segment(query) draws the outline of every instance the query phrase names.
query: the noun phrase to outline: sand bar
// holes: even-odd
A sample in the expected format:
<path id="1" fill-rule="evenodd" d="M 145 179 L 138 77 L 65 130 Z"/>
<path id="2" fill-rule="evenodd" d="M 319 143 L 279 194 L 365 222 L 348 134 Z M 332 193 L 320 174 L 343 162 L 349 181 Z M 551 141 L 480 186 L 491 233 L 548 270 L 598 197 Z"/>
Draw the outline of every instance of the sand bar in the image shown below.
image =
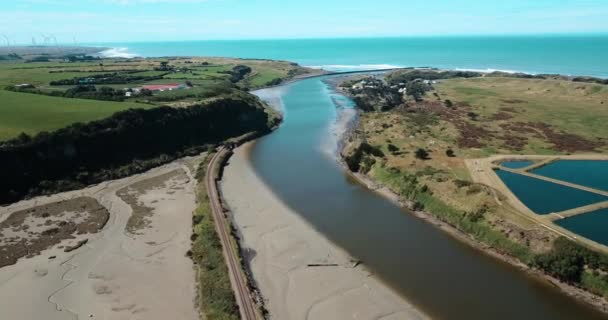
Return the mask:
<path id="1" fill-rule="evenodd" d="M 221 186 L 224 197 L 231 210 L 231 215 L 241 235 L 241 246 L 253 254 L 248 264 L 263 297 L 271 319 L 329 319 L 333 320 L 348 319 L 426 319 L 427 317 L 383 284 L 361 265 L 355 266 L 352 259 L 349 255 L 318 232 L 307 222 L 280 201 L 256 174 L 249 162 L 247 153 L 250 143 L 236 150 L 225 171 Z M 321 265 L 313 268 L 309 265 Z"/>

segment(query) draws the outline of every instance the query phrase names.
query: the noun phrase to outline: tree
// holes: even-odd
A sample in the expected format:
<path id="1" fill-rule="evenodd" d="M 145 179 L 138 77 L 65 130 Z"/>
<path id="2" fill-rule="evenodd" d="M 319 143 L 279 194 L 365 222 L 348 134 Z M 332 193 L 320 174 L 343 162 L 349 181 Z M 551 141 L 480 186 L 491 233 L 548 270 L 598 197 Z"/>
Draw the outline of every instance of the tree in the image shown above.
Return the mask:
<path id="1" fill-rule="evenodd" d="M 32 140 L 30 136 L 24 132 L 22 132 L 17 138 L 18 143 L 23 144 L 25 144 L 31 141 Z"/>
<path id="2" fill-rule="evenodd" d="M 455 157 L 455 154 L 453 150 L 451 149 L 447 149 L 446 151 L 446 155 L 449 157 Z"/>
<path id="3" fill-rule="evenodd" d="M 406 84 L 406 90 L 407 94 L 411 96 L 417 101 L 421 101 L 423 96 L 429 88 L 427 85 L 420 81 L 411 81 Z"/>
<path id="4" fill-rule="evenodd" d="M 399 150 L 399 148 L 392 144 L 389 144 L 387 148 L 389 152 L 391 152 L 393 154 Z"/>
<path id="5" fill-rule="evenodd" d="M 168 70 L 168 61 L 161 61 L 160 64 L 160 70 Z"/>
<path id="6" fill-rule="evenodd" d="M 416 150 L 415 154 L 416 158 L 423 160 L 428 160 L 429 158 L 429 153 L 424 149 L 420 148 Z"/>
<path id="7" fill-rule="evenodd" d="M 145 96 L 152 96 L 152 91 L 148 89 L 141 89 L 140 91 L 140 95 Z"/>

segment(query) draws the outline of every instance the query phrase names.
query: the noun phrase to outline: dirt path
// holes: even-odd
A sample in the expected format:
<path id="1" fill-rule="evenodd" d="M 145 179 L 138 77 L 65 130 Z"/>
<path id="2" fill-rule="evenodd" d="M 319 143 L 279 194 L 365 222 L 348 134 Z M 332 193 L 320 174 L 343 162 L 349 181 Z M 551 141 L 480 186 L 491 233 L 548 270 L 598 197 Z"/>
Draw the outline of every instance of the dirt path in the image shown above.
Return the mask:
<path id="1" fill-rule="evenodd" d="M 23 201 L 0 209 L 0 222 L 5 221 L 16 211 L 42 206 L 66 199 L 85 197 L 93 198 L 109 212 L 109 219 L 101 232 L 84 235 L 87 241 L 84 245 L 69 252 L 65 252 L 66 240 L 52 246 L 33 257 L 19 259 L 16 264 L 0 268 L 0 307 L 2 318 L 13 319 L 198 319 L 195 303 L 195 273 L 191 260 L 185 255 L 190 248 L 191 219 L 195 204 L 194 192 L 196 184 L 191 168 L 195 158 L 181 160 L 132 177 L 103 183 L 86 189 Z M 127 226 L 141 207 L 146 209 L 146 216 L 136 217 L 145 223 Z M 117 191 L 122 191 L 128 198 L 118 196 Z"/>

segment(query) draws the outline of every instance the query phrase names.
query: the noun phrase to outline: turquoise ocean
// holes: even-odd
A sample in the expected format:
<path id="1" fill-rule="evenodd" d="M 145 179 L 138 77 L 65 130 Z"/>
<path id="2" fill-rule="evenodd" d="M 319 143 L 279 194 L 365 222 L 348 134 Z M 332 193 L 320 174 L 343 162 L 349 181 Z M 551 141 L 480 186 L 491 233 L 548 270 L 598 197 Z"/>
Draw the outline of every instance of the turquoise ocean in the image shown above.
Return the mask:
<path id="1" fill-rule="evenodd" d="M 169 56 L 211 56 L 272 59 L 293 61 L 305 66 L 318 67 L 338 71 L 373 69 L 393 67 L 429 67 L 489 71 L 497 70 L 510 72 L 541 73 L 594 76 L 608 78 L 608 35 L 547 36 L 435 37 L 391 38 L 260 40 L 193 41 L 165 42 L 98 43 L 90 45 L 105 46 L 113 49 L 104 52 L 105 56 L 124 57 L 141 56 L 146 57 Z"/>

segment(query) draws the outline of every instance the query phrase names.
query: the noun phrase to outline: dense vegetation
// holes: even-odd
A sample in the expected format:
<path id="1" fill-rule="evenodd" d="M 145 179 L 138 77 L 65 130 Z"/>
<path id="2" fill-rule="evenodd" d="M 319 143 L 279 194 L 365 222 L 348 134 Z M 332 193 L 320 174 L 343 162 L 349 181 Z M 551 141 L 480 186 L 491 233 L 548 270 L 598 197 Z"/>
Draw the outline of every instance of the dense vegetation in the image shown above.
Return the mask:
<path id="1" fill-rule="evenodd" d="M 592 251 L 574 242 L 562 237 L 556 240 L 552 251 L 545 254 L 538 255 L 533 262 L 533 265 L 543 270 L 561 280 L 566 282 L 578 284 L 583 280 L 584 273 L 588 270 L 597 274 L 600 272 L 604 273 L 608 272 L 608 256 Z M 608 277 L 602 276 L 602 277 L 608 287 Z"/>
<path id="2" fill-rule="evenodd" d="M 268 116 L 263 108 L 250 101 L 229 99 L 224 99 L 188 108 L 161 107 L 147 110 L 135 109 L 119 112 L 105 119 L 84 124 L 77 123 L 51 133 L 43 132 L 33 137 L 24 134 L 15 139 L 7 141 L 0 145 L 0 165 L 3 169 L 0 173 L 0 203 L 12 202 L 25 197 L 79 188 L 94 183 L 126 176 L 145 170 L 160 163 L 168 162 L 190 149 L 221 142 L 228 138 L 237 136 L 253 131 L 265 131 L 269 129 Z"/>
<path id="3" fill-rule="evenodd" d="M 250 74 L 252 72 L 252 68 L 248 66 L 242 65 L 238 65 L 234 67 L 233 67 L 231 71 L 227 71 L 226 73 L 230 74 L 230 80 L 232 83 L 236 83 L 244 79 L 246 75 Z"/>
<path id="4" fill-rule="evenodd" d="M 198 303 L 206 319 L 239 319 L 239 311 L 231 285 L 227 266 L 223 256 L 221 243 L 216 231 L 210 206 L 205 180 L 207 165 L 213 154 L 208 154 L 205 160 L 200 163 L 196 176 L 198 182 L 197 197 L 198 206 L 193 216 L 192 257 L 197 269 L 198 291 Z"/>
<path id="5" fill-rule="evenodd" d="M 417 80 L 421 79 L 428 80 L 435 80 L 457 78 L 470 78 L 479 77 L 484 74 L 478 72 L 464 71 L 441 71 L 430 69 L 415 69 L 411 70 L 399 71 L 392 73 L 387 76 L 387 82 L 392 85 L 397 85 L 400 83 L 406 83 Z"/>
<path id="6" fill-rule="evenodd" d="M 118 72 L 103 74 L 97 74 L 91 75 L 84 77 L 77 77 L 69 79 L 56 80 L 49 83 L 51 86 L 74 85 L 107 84 L 122 84 L 134 82 L 139 81 L 150 81 L 162 79 L 164 74 L 151 76 L 134 74 L 133 70 L 128 72 Z"/>
<path id="7" fill-rule="evenodd" d="M 98 88 L 93 85 L 78 85 L 64 91 L 58 90 L 47 91 L 38 89 L 32 86 L 21 87 L 11 86 L 7 86 L 5 90 L 9 91 L 52 96 L 56 97 L 75 98 L 109 101 L 122 101 L 126 100 L 125 91 L 120 89 L 116 89 L 109 87 L 102 87 Z"/>

